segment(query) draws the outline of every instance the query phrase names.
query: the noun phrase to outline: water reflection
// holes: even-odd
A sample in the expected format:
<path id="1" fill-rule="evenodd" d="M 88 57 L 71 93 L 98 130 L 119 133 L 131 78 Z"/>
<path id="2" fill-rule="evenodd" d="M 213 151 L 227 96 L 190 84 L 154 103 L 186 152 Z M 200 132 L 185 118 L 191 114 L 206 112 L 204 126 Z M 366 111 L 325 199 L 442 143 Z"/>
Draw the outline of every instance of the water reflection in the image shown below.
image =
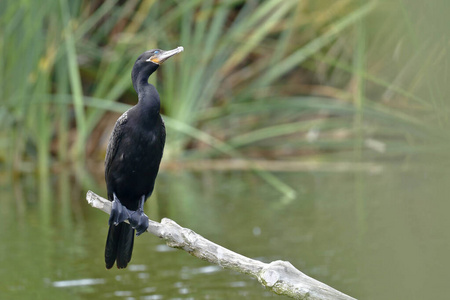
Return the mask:
<path id="1" fill-rule="evenodd" d="M 435 169 L 398 170 L 385 168 L 382 173 L 374 174 L 346 172 L 342 173 L 312 172 L 281 174 L 283 180 L 296 187 L 300 196 L 288 204 L 280 201 L 278 193 L 252 174 L 243 172 L 162 173 L 154 196 L 146 205 L 146 210 L 152 219 L 171 218 L 211 240 L 249 257 L 267 262 L 279 259 L 287 260 L 304 272 L 340 290 L 362 299 L 420 299 L 433 297 L 445 298 L 447 259 L 449 240 L 446 196 L 450 189 L 447 175 Z M 31 178 L 24 178 L 22 185 L 3 186 L 0 231 L 0 298 L 15 298 L 44 297 L 48 299 L 100 299 L 104 298 L 137 299 L 255 299 L 280 297 L 264 290 L 257 281 L 246 276 L 201 261 L 183 252 L 169 248 L 155 237 L 147 235 L 137 238 L 131 264 L 126 270 L 105 270 L 103 259 L 104 244 L 107 230 L 107 215 L 90 207 L 84 200 L 84 191 L 71 183 L 70 174 L 61 174 L 52 188 L 55 200 L 46 221 L 32 189 L 38 184 Z"/>
<path id="2" fill-rule="evenodd" d="M 68 287 L 84 286 L 100 284 L 106 283 L 104 279 L 95 279 L 87 278 L 85 279 L 71 280 L 55 281 L 51 284 L 55 287 L 63 288 Z"/>

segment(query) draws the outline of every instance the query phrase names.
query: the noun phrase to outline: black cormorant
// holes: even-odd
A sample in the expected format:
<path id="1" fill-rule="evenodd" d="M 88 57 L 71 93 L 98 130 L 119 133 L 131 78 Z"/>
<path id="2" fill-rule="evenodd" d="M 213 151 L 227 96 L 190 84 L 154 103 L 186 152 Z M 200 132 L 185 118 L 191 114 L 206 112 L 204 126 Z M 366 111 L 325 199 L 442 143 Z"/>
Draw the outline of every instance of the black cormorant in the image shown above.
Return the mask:
<path id="1" fill-rule="evenodd" d="M 109 220 L 109 228 L 105 250 L 105 261 L 107 269 L 111 268 L 116 260 L 118 268 L 125 268 L 131 259 L 135 229 L 138 235 L 145 232 L 148 226 L 148 218 L 143 211 L 144 202 L 152 193 L 163 152 L 165 141 L 165 130 L 164 123 L 160 115 L 160 100 L 159 95 L 155 87 L 148 83 L 149 76 L 166 60 L 172 56 L 183 51 L 183 46 L 172 50 L 166 51 L 158 49 L 146 51 L 138 57 L 133 67 L 131 76 L 134 88 L 138 95 L 138 103 L 123 114 L 117 121 L 110 137 L 105 160 L 105 178 L 107 187 L 108 199 L 113 202 L 111 214 Z M 122 221 L 129 220 L 130 224 Z"/>

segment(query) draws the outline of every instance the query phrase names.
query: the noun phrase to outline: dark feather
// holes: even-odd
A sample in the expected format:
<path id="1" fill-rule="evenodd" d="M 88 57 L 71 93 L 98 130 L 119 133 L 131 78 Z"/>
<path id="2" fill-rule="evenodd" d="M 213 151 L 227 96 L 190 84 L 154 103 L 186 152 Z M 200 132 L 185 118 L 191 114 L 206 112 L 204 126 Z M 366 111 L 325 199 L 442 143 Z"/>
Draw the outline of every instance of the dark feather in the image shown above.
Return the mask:
<path id="1" fill-rule="evenodd" d="M 106 268 L 109 269 L 113 266 L 117 258 L 117 268 L 126 268 L 131 259 L 134 241 L 134 234 L 135 230 L 131 226 L 130 224 L 123 222 L 116 226 L 112 225 L 109 228 L 106 244 L 105 251 L 105 258 Z"/>
<path id="2" fill-rule="evenodd" d="M 105 258 L 106 268 L 109 269 L 114 265 L 117 255 L 117 248 L 118 242 L 119 240 L 118 235 L 120 228 L 118 228 L 118 226 L 113 225 L 109 227 L 106 243 L 105 250 Z"/>
<path id="3" fill-rule="evenodd" d="M 116 122 L 112 132 L 110 136 L 106 151 L 105 164 L 105 176 L 106 178 L 108 174 L 110 169 L 111 164 L 117 152 L 118 146 L 120 143 L 122 137 L 123 129 L 128 120 L 128 111 L 130 110 L 128 110 L 122 114 L 118 119 Z M 112 201 L 114 199 L 108 199 Z"/>

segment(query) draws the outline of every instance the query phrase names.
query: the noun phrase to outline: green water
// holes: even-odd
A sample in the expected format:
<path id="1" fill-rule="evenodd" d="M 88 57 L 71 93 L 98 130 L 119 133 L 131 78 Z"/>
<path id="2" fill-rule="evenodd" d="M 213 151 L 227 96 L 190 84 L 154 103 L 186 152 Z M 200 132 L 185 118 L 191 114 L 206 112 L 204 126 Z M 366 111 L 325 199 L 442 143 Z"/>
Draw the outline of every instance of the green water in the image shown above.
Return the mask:
<path id="1" fill-rule="evenodd" d="M 444 171 L 426 166 L 405 168 L 383 165 L 383 171 L 375 174 L 368 172 L 310 172 L 277 174 L 298 191 L 298 198 L 288 203 L 278 193 L 251 172 L 187 172 L 175 173 L 163 172 L 158 178 L 156 194 L 147 202 L 145 209 L 151 219 L 159 220 L 163 217 L 169 217 L 209 239 L 244 255 L 267 262 L 280 259 L 289 261 L 303 272 L 344 292 L 360 299 L 448 299 L 448 277 L 449 229 L 450 225 L 448 198 L 450 190 L 449 177 Z M 56 205 L 49 208 L 46 201 L 39 201 L 35 187 L 40 184 L 32 177 L 25 176 L 12 185 L 3 185 L 1 189 L 0 234 L 0 299 L 243 299 L 282 298 L 268 292 L 254 279 L 204 262 L 181 251 L 168 248 L 156 237 L 146 234 L 137 238 L 131 264 L 126 270 L 106 270 L 103 261 L 103 250 L 107 229 L 107 214 L 90 207 L 84 199 L 85 192 L 63 175 L 51 179 L 50 194 L 55 196 Z M 105 190 L 94 190 L 100 194 L 105 195 Z"/>

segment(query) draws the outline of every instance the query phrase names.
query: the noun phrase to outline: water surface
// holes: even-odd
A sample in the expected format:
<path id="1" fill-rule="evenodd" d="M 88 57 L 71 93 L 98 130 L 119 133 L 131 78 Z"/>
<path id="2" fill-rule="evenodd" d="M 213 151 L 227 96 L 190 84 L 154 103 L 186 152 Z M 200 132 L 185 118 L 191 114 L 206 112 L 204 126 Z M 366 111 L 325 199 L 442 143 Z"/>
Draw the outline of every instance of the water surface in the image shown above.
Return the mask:
<path id="1" fill-rule="evenodd" d="M 166 216 L 215 242 L 244 255 L 267 262 L 280 259 L 289 261 L 304 273 L 359 299 L 445 299 L 449 291 L 447 280 L 449 241 L 448 195 L 450 191 L 449 178 L 444 171 L 426 166 L 410 168 L 386 166 L 380 173 L 360 172 L 305 172 L 277 174 L 298 191 L 298 197 L 290 202 L 282 198 L 279 193 L 251 172 L 162 172 L 158 179 L 156 192 L 144 207 L 151 219 L 158 220 Z M 156 237 L 146 234 L 135 239 L 135 248 L 130 266 L 124 270 L 105 270 L 103 256 L 108 216 L 101 211 L 91 208 L 84 199 L 85 191 L 60 176 L 52 178 L 50 193 L 54 199 L 39 202 L 35 179 L 26 176 L 14 184 L 1 186 L 2 208 L 0 212 L 0 299 L 246 299 L 281 298 L 267 291 L 254 279 L 204 262 L 182 251 L 169 248 Z M 104 187 L 98 187 L 97 194 L 105 195 Z"/>

